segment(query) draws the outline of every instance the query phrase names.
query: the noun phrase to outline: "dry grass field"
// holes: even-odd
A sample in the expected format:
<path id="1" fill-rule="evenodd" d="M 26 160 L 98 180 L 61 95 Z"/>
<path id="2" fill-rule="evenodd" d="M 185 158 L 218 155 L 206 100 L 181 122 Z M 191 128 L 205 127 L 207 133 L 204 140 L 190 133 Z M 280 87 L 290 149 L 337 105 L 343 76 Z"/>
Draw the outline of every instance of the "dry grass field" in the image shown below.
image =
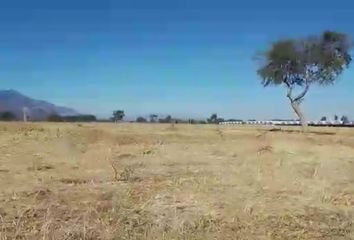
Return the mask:
<path id="1" fill-rule="evenodd" d="M 41 123 L 36 124 L 0 123 L 0 239 L 178 239 L 354 239 L 354 129 L 312 128 L 304 135 L 286 127 L 281 131 L 273 131 L 265 127 L 191 125 L 129 124 L 63 124 Z"/>

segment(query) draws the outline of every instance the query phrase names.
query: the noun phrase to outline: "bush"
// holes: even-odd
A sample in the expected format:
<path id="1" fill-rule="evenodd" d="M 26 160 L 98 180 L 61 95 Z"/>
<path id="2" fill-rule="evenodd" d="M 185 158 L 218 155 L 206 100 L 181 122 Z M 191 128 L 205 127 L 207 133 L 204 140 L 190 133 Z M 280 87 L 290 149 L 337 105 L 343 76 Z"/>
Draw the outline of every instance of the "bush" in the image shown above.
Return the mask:
<path id="1" fill-rule="evenodd" d="M 52 114 L 48 116 L 47 120 L 51 122 L 93 122 L 97 120 L 95 115 L 86 115 L 68 116 L 61 116 L 57 114 Z"/>
<path id="2" fill-rule="evenodd" d="M 48 116 L 47 121 L 52 122 L 63 122 L 63 119 L 60 115 L 56 114 L 52 114 Z"/>
<path id="3" fill-rule="evenodd" d="M 136 122 L 140 123 L 144 123 L 148 121 L 146 119 L 142 117 L 138 117 L 136 120 Z"/>
<path id="4" fill-rule="evenodd" d="M 69 122 L 93 122 L 97 120 L 96 117 L 97 116 L 91 115 L 79 115 L 75 116 L 66 116 L 62 117 L 64 121 Z"/>
<path id="5" fill-rule="evenodd" d="M 0 112 L 0 121 L 13 121 L 17 120 L 17 118 L 15 114 L 9 111 L 4 111 L 6 112 Z"/>

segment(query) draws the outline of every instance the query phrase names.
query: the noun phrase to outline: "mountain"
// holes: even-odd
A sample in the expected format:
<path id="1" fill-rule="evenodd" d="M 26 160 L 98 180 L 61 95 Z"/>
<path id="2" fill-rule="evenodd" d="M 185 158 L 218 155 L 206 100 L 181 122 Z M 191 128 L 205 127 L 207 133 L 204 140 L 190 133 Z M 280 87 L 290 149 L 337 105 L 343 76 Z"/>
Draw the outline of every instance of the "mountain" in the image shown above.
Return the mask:
<path id="1" fill-rule="evenodd" d="M 46 119 L 49 115 L 53 114 L 57 114 L 63 116 L 75 115 L 79 115 L 79 113 L 73 109 L 65 107 L 55 105 L 46 101 L 33 99 L 18 92 L 14 90 L 0 90 L 0 112 L 9 111 L 15 114 L 18 119 L 22 119 L 23 113 L 23 109 L 25 108 L 31 120 L 42 120 Z"/>

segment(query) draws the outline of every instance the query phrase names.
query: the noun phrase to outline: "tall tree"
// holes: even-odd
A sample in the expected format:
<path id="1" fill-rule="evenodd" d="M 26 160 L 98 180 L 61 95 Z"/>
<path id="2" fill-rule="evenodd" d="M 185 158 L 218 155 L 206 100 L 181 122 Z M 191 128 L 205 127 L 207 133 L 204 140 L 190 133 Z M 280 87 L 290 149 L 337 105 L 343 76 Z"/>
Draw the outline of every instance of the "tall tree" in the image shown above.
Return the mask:
<path id="1" fill-rule="evenodd" d="M 113 120 L 116 122 L 123 120 L 123 119 L 125 116 L 125 114 L 123 110 L 117 110 L 113 112 Z"/>
<path id="2" fill-rule="evenodd" d="M 171 123 L 172 119 L 171 115 L 168 115 L 165 119 L 166 124 L 167 123 Z"/>
<path id="3" fill-rule="evenodd" d="M 262 85 L 266 87 L 272 85 L 276 86 L 281 85 L 285 86 L 287 90 L 287 96 L 294 111 L 299 118 L 304 130 L 307 125 L 305 118 L 300 108 L 300 105 L 308 91 L 311 85 L 316 84 L 324 86 L 335 83 L 339 76 L 349 65 L 352 59 L 349 52 L 352 46 L 350 39 L 346 34 L 330 31 L 325 31 L 319 36 L 312 36 L 301 39 L 288 39 L 275 42 L 270 49 L 261 55 L 261 66 L 258 70 L 258 74 L 262 79 Z"/>
<path id="4" fill-rule="evenodd" d="M 349 123 L 349 118 L 347 116 L 343 115 L 341 118 L 342 123 L 345 124 Z"/>
<path id="5" fill-rule="evenodd" d="M 209 123 L 216 124 L 218 120 L 218 117 L 216 113 L 214 113 L 210 116 L 211 117 L 207 119 L 208 124 Z"/>
<path id="6" fill-rule="evenodd" d="M 156 114 L 151 114 L 149 115 L 150 121 L 150 122 L 155 123 L 157 121 L 158 115 Z"/>

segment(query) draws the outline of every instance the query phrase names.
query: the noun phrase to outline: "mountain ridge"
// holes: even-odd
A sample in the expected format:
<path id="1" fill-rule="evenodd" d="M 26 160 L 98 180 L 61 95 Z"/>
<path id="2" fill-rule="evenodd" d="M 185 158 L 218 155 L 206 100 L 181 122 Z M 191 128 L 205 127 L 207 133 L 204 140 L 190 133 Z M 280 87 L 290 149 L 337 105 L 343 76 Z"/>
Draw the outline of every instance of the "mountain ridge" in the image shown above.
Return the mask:
<path id="1" fill-rule="evenodd" d="M 31 120 L 45 120 L 49 115 L 56 114 L 61 116 L 78 115 L 80 114 L 77 111 L 71 108 L 63 106 L 59 106 L 44 100 L 35 99 L 27 96 L 23 94 L 18 91 L 11 89 L 6 90 L 0 90 L 0 112 L 4 112 L 6 111 L 11 112 L 16 115 L 17 119 L 21 119 L 23 115 L 23 109 L 25 108 L 28 114 L 28 115 Z"/>

